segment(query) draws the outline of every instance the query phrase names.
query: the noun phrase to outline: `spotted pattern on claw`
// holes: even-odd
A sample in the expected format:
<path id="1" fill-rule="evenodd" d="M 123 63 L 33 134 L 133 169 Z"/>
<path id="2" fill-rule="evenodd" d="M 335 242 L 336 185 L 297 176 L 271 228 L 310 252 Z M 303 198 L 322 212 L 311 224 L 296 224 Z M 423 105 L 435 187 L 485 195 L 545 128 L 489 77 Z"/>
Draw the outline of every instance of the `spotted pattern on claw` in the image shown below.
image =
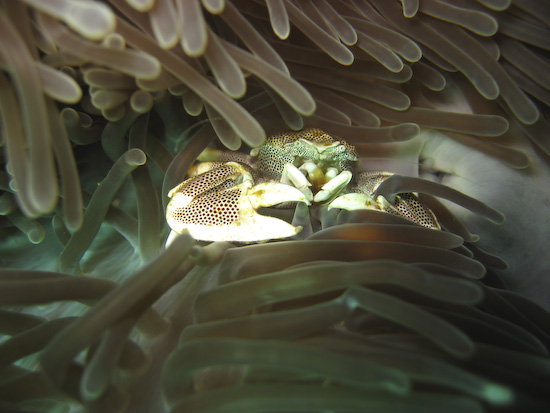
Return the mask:
<path id="1" fill-rule="evenodd" d="M 234 224 L 240 216 L 239 200 L 243 190 L 243 180 L 247 182 L 246 188 L 252 187 L 251 177 L 248 166 L 234 162 L 223 163 L 219 162 L 210 162 L 211 169 L 198 174 L 188 179 L 170 191 L 168 195 L 172 199 L 167 207 L 166 215 L 167 221 L 173 230 L 177 232 L 189 225 L 202 226 L 220 226 Z"/>
<path id="2" fill-rule="evenodd" d="M 235 222 L 239 216 L 239 207 L 238 202 L 241 195 L 241 189 L 228 189 L 223 191 L 223 197 L 219 197 L 219 192 L 210 190 L 195 199 L 188 205 L 184 207 L 175 207 L 170 210 L 167 216 L 171 221 L 184 222 L 191 225 L 208 225 L 212 226 L 229 225 Z"/>
<path id="3" fill-rule="evenodd" d="M 440 229 L 439 223 L 432 211 L 422 204 L 414 194 L 410 193 L 402 193 L 396 196 L 394 204 L 383 210 L 390 213 L 404 217 L 422 226 L 433 229 Z M 359 192 L 366 193 L 371 196 L 374 196 L 377 189 L 382 182 L 394 174 L 378 171 L 371 171 L 358 174 L 357 179 L 358 184 L 356 188 Z"/>
<path id="4" fill-rule="evenodd" d="M 239 176 L 239 171 L 232 164 L 223 164 L 208 171 L 208 173 L 202 173 L 195 179 L 188 179 L 173 189 L 167 196 L 172 197 L 177 193 L 183 193 L 193 198 L 209 190 L 215 189 L 217 187 L 221 184 L 229 180 L 236 180 Z"/>

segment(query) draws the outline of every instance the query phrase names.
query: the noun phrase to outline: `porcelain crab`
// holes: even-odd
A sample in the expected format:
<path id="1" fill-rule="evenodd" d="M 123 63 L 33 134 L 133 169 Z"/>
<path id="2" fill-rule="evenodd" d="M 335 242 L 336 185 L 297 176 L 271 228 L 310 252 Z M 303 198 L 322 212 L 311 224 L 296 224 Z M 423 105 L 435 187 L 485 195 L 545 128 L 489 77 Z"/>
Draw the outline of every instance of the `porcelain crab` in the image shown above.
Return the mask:
<path id="1" fill-rule="evenodd" d="M 321 130 L 309 128 L 298 132 L 286 132 L 272 136 L 261 146 L 252 150 L 250 155 L 238 152 L 225 152 L 209 148 L 199 156 L 198 161 L 189 172 L 189 178 L 172 189 L 168 195 L 171 199 L 166 209 L 166 219 L 172 230 L 167 245 L 179 233 L 188 230 L 195 239 L 209 241 L 255 242 L 294 236 L 303 229 L 279 219 L 262 215 L 256 212 L 261 207 L 277 205 L 281 207 L 292 207 L 298 202 L 326 205 L 330 208 L 354 209 L 375 209 L 402 216 L 421 225 L 435 229 L 440 229 L 436 219 L 430 210 L 419 202 L 414 193 L 399 194 L 392 205 L 382 196 L 373 199 L 377 186 L 393 174 L 386 172 L 363 172 L 354 176 L 353 171 L 359 159 L 355 147 L 341 139 L 336 139 Z"/>

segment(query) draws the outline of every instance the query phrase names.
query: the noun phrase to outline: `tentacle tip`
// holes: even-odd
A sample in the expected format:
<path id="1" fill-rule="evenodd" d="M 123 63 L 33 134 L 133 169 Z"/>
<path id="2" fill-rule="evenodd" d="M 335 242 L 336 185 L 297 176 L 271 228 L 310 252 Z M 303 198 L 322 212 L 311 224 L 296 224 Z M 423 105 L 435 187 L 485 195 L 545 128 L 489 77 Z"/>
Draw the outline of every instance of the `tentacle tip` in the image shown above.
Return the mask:
<path id="1" fill-rule="evenodd" d="M 489 217 L 488 218 L 490 221 L 496 224 L 501 225 L 505 223 L 506 219 L 505 215 L 499 211 L 498 210 L 494 210 L 493 214 Z"/>

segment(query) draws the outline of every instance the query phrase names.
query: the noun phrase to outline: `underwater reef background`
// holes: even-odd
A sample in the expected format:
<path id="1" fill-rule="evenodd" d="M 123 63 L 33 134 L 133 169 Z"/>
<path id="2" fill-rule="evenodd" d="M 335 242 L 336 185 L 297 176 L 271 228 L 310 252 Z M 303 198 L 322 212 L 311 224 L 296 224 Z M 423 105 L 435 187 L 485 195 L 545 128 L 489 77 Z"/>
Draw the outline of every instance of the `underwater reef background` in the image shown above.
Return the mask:
<path id="1" fill-rule="evenodd" d="M 484 412 L 546 411 L 550 402 L 550 260 L 547 246 L 550 239 L 550 0 L 1 0 L 0 5 L 0 301 L 0 412 L 259 412 L 263 411 L 338 412 Z M 256 244 L 198 242 L 184 234 L 164 249 L 169 230 L 164 217 L 168 191 L 182 181 L 199 154 L 208 146 L 248 152 L 276 132 L 317 127 L 356 146 L 362 171 L 385 170 L 396 174 L 377 190 L 388 198 L 411 191 L 436 214 L 443 231 L 422 228 L 401 217 L 377 211 L 348 211 L 319 207 L 261 211 L 305 227 L 294 239 Z"/>

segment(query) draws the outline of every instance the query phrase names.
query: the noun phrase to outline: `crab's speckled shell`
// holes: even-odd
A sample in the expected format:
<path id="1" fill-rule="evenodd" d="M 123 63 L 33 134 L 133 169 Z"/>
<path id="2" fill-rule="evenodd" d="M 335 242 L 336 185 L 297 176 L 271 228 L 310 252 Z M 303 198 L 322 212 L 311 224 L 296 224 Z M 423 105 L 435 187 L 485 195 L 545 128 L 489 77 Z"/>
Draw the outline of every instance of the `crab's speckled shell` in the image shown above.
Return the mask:
<path id="1" fill-rule="evenodd" d="M 343 140 L 338 141 L 328 134 L 319 129 L 313 128 L 309 128 L 296 132 L 289 131 L 277 134 L 269 137 L 265 144 L 259 148 L 258 155 L 257 167 L 263 174 L 272 178 L 279 179 L 283 173 L 284 165 L 288 163 L 294 164 L 296 158 L 310 159 L 312 154 L 289 151 L 286 145 L 291 144 L 301 139 L 309 141 L 319 145 L 330 146 L 336 142 L 345 147 L 345 151 L 346 156 L 342 156 L 338 166 L 340 170 L 352 170 L 353 162 L 358 159 L 355 147 Z"/>

